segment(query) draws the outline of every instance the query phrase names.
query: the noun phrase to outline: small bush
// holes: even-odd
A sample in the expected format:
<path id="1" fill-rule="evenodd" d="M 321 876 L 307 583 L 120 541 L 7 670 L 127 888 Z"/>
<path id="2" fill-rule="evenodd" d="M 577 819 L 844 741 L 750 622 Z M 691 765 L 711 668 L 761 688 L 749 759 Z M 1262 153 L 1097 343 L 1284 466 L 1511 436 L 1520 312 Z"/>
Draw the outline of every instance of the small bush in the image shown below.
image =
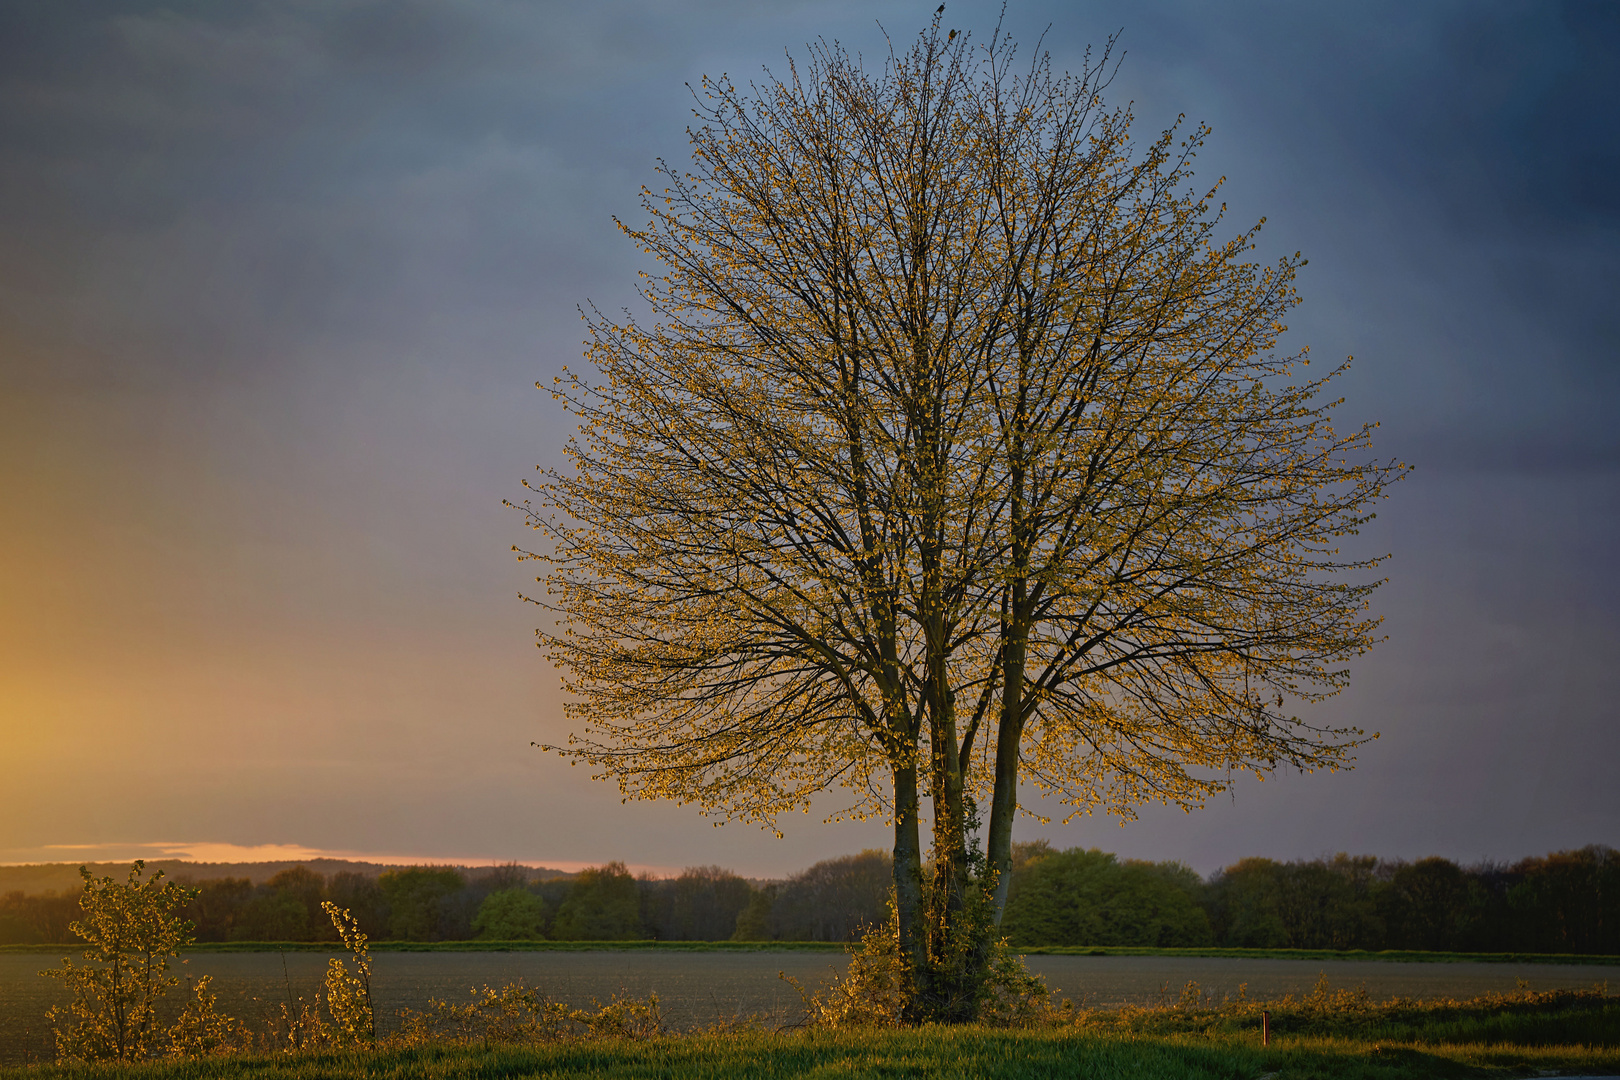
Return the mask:
<path id="1" fill-rule="evenodd" d="M 180 981 L 168 974 L 169 962 L 192 939 L 191 924 L 178 915 L 194 898 L 196 892 L 165 881 L 162 870 L 143 880 L 144 861 L 136 859 L 124 884 L 107 877 L 95 879 L 85 867 L 79 868 L 84 884 L 79 903 L 83 916 L 68 928 L 86 942 L 83 965 L 64 958 L 61 967 L 40 973 L 66 982 L 74 997 L 67 1006 L 49 1009 L 47 1017 L 54 1029 L 58 1058 L 69 1061 L 139 1061 L 150 1057 L 165 1040 L 189 1046 L 199 1039 L 206 1041 L 216 1025 L 230 1026 L 231 1020 L 213 1013 L 213 995 L 207 993 L 206 980 L 198 987 L 198 997 L 181 1016 L 181 1027 L 166 1032 L 157 1025 L 157 1009 L 161 998 Z"/>
<path id="2" fill-rule="evenodd" d="M 183 1009 L 177 1021 L 169 1030 L 169 1054 L 174 1057 L 196 1059 L 221 1056 L 246 1050 L 252 1046 L 252 1035 L 249 1029 L 239 1021 L 217 1011 L 215 994 L 208 990 L 213 976 L 203 976 L 193 985 L 194 996 Z"/>
<path id="3" fill-rule="evenodd" d="M 400 1040 L 409 1047 L 442 1044 L 543 1044 L 582 1039 L 606 1038 L 644 1040 L 666 1033 L 656 993 L 643 1000 L 615 995 L 605 1006 L 593 1000 L 593 1009 L 574 1009 L 519 983 L 495 989 L 488 986 L 472 991 L 473 1000 L 460 1006 L 432 998 L 428 1011 L 403 1011 Z"/>
<path id="4" fill-rule="evenodd" d="M 888 924 L 868 930 L 850 950 L 850 968 L 821 992 L 807 992 L 796 979 L 779 976 L 798 990 L 805 1005 L 807 1025 L 834 1028 L 898 1028 L 916 1019 L 907 960 L 900 954 L 897 918 L 892 907 Z M 1023 1027 L 1045 1022 L 1051 1013 L 1050 992 L 1043 978 L 1028 971 L 1021 958 L 1002 941 L 991 946 L 986 970 L 975 986 L 974 1015 L 978 1022 L 993 1027 Z"/>
<path id="5" fill-rule="evenodd" d="M 858 944 L 849 948 L 850 962 L 848 970 L 820 992 L 807 992 L 797 980 L 784 974 L 778 976 L 799 991 L 806 1011 L 806 1024 L 834 1028 L 865 1027 L 894 1028 L 903 1024 L 910 1002 L 911 981 L 906 963 L 899 953 L 897 931 L 891 926 L 880 926 L 867 931 Z"/>

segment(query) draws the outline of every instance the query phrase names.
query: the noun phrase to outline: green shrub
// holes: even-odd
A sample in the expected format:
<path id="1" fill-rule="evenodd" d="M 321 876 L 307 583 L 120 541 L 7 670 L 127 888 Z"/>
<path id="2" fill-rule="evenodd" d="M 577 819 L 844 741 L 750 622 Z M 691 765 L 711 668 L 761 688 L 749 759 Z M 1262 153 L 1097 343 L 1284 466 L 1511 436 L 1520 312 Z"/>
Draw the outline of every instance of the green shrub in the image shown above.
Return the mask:
<path id="1" fill-rule="evenodd" d="M 441 940 L 452 936 L 452 902 L 467 884 L 461 874 L 453 869 L 429 867 L 409 867 L 384 873 L 378 877 L 378 885 L 389 908 L 389 934 L 396 940 L 423 941 Z"/>
<path id="2" fill-rule="evenodd" d="M 84 866 L 79 870 L 85 886 L 79 901 L 83 917 L 68 928 L 87 942 L 83 966 L 65 958 L 61 967 L 40 974 L 65 981 L 74 996 L 68 1005 L 50 1008 L 46 1016 L 53 1026 L 59 1060 L 138 1062 L 151 1056 L 164 1043 L 177 1055 L 213 1054 L 237 1046 L 239 1027 L 231 1018 L 218 1014 L 206 978 L 197 982 L 194 998 L 171 1029 L 161 1029 L 157 1020 L 158 1003 L 180 980 L 168 974 L 169 960 L 192 941 L 191 924 L 178 915 L 196 897 L 196 892 L 165 880 L 161 870 L 143 881 L 144 861 L 136 859 L 124 884 L 107 877 L 95 879 Z"/>
<path id="3" fill-rule="evenodd" d="M 471 927 L 478 939 L 514 941 L 521 940 L 538 940 L 544 938 L 545 906 L 543 901 L 525 888 L 517 887 L 490 893 L 481 904 Z"/>
<path id="4" fill-rule="evenodd" d="M 601 867 L 585 869 L 575 878 L 567 898 L 560 907 L 552 928 L 552 937 L 558 940 L 635 940 L 645 937 L 640 914 L 640 897 L 636 882 L 622 862 L 611 862 Z"/>
<path id="5" fill-rule="evenodd" d="M 1001 929 L 1012 945 L 1108 945 L 1165 947 L 1193 947 L 1212 944 L 1213 936 L 1208 917 L 1197 901 L 1200 880 L 1192 870 L 1174 863 L 1119 862 L 1113 854 L 1076 848 L 1060 852 L 1036 851 L 1014 872 Z"/>
<path id="6" fill-rule="evenodd" d="M 850 967 L 821 991 L 809 992 L 793 977 L 779 976 L 798 990 L 806 1011 L 806 1022 L 813 1027 L 842 1028 L 896 1028 L 920 1021 L 969 1018 L 991 1027 L 1023 1027 L 1043 1023 L 1051 1016 L 1050 993 L 1043 978 L 1029 972 L 1020 958 L 1004 942 L 986 943 L 981 939 L 964 945 L 989 949 L 983 971 L 970 984 L 959 980 L 951 987 L 971 996 L 965 1003 L 952 1001 L 918 1002 L 913 997 L 915 981 L 909 977 L 906 960 L 900 953 L 898 920 L 895 908 L 891 905 L 887 923 L 869 929 L 858 943 L 849 947 Z M 951 972 L 943 965 L 940 973 L 949 978 Z"/>

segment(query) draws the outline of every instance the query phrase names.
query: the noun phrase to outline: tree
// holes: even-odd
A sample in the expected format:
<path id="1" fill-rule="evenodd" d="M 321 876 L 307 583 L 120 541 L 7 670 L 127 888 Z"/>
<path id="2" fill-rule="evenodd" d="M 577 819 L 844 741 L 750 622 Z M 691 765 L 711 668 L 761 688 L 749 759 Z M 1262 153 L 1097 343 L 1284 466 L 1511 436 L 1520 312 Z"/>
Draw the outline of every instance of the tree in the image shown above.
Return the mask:
<path id="1" fill-rule="evenodd" d="M 226 940 L 252 938 L 252 931 L 237 934 L 237 928 L 242 925 L 253 899 L 254 887 L 250 879 L 228 877 L 195 883 L 196 895 L 187 910 L 187 916 L 194 926 L 197 939 L 202 941 L 221 942 Z"/>
<path id="2" fill-rule="evenodd" d="M 1196 900 L 1203 884 L 1194 872 L 1176 863 L 1158 864 L 1134 861 L 1119 862 L 1112 854 L 1076 848 L 1035 859 L 1014 876 L 1002 928 L 1013 945 L 1114 945 L 1167 947 L 1187 947 L 1213 944 L 1209 918 Z"/>
<path id="3" fill-rule="evenodd" d="M 561 749 L 637 798 L 669 798 L 768 826 L 836 784 L 856 795 L 846 814 L 890 817 L 899 948 L 914 978 L 912 1018 L 971 1016 L 989 940 L 960 930 L 1001 917 L 1021 774 L 1083 813 L 1097 806 L 1126 817 L 1145 799 L 1194 807 L 1242 771 L 1343 766 L 1361 731 L 1318 728 L 1284 711 L 1287 701 L 1318 701 L 1345 686 L 1343 663 L 1373 643 L 1367 584 L 1335 577 L 1377 561 L 1342 559 L 1333 544 L 1358 527 L 1398 467 L 1362 460 L 1370 429 L 1336 434 L 1319 396 L 1327 380 L 1292 382 L 1299 357 L 1274 357 L 1299 258 L 1265 269 L 1244 261 L 1259 227 L 1220 242 L 1213 196 L 1186 192 L 1203 127 L 1178 140 L 1173 128 L 1135 157 L 1128 113 L 1101 108 L 1108 56 L 1075 76 L 1053 74 L 1044 56 L 1015 76 L 1012 44 L 999 33 L 980 50 L 935 24 L 873 76 L 835 44 L 812 46 L 808 63 L 744 93 L 726 79 L 704 81 L 689 171 L 661 164 L 663 192 L 643 191 L 649 224 L 623 231 L 662 267 L 640 287 L 655 323 L 588 313 L 595 380 L 570 372 L 552 388 L 582 420 L 568 471 L 548 470 L 524 509 L 545 538 L 545 605 L 563 624 L 539 634 L 585 727 Z M 978 802 L 989 797 L 987 868 L 973 854 Z M 925 798 L 932 810 L 932 873 L 926 880 L 919 832 Z"/>
<path id="4" fill-rule="evenodd" d="M 166 1032 L 157 1027 L 157 1003 L 180 979 L 167 974 L 170 958 L 192 940 L 190 923 L 179 916 L 196 893 L 166 880 L 161 870 L 143 881 L 144 861 L 136 859 L 124 884 L 107 877 L 95 879 L 84 866 L 79 869 L 85 885 L 79 901 L 83 916 L 68 928 L 87 943 L 83 966 L 64 959 L 61 967 L 40 973 L 64 981 L 74 994 L 70 1004 L 49 1009 L 59 1058 L 71 1061 L 113 1060 L 127 1063 L 148 1058 L 162 1036 L 167 1034 L 174 1050 L 185 1055 L 203 1046 L 216 1048 L 234 1038 L 235 1022 L 216 1013 L 206 978 L 196 986 L 196 999 L 183 1010 L 179 1024 Z"/>
<path id="5" fill-rule="evenodd" d="M 1248 857 L 1218 872 L 1210 882 L 1210 898 L 1217 939 L 1222 946 L 1257 948 L 1286 947 L 1289 943 L 1288 929 L 1280 915 L 1282 865 L 1268 858 Z"/>
<path id="6" fill-rule="evenodd" d="M 378 885 L 389 908 L 389 932 L 397 940 L 426 941 L 458 936 L 447 932 L 454 913 L 451 909 L 452 900 L 465 886 L 465 880 L 459 872 L 450 868 L 409 867 L 385 872 L 378 877 Z"/>
<path id="7" fill-rule="evenodd" d="M 1386 941 L 1384 921 L 1390 893 L 1379 862 L 1374 856 L 1353 856 L 1341 852 L 1333 857 L 1280 863 L 1264 858 L 1246 858 L 1212 876 L 1206 895 L 1218 945 L 1245 947 L 1283 947 L 1307 949 L 1378 949 L 1398 944 Z"/>
<path id="8" fill-rule="evenodd" d="M 33 897 L 19 890 L 8 892 L 0 901 L 0 944 L 56 943 L 69 940 L 69 927 L 78 908 L 78 896 L 74 894 L 58 895 L 53 890 Z"/>
<path id="9" fill-rule="evenodd" d="M 491 893 L 528 887 L 530 877 L 528 869 L 522 865 L 514 862 L 501 865 L 488 871 L 472 881 L 469 886 L 473 892 L 485 896 Z"/>
<path id="10" fill-rule="evenodd" d="M 341 871 L 330 877 L 325 897 L 349 913 L 361 930 L 370 938 L 383 938 L 388 928 L 387 905 L 377 879 L 351 871 Z"/>
<path id="11" fill-rule="evenodd" d="M 663 940 L 689 940 L 714 941 L 730 939 L 737 929 L 739 915 L 749 907 L 754 892 L 747 881 L 729 870 L 716 866 L 689 867 L 676 878 L 642 882 L 643 920 L 653 937 Z"/>
<path id="12" fill-rule="evenodd" d="M 313 939 L 314 929 L 310 923 L 304 898 L 294 891 L 266 886 L 258 887 L 240 912 L 235 926 L 231 932 L 231 940 L 262 941 L 300 941 Z"/>
<path id="13" fill-rule="evenodd" d="M 278 872 L 265 883 L 266 888 L 280 895 L 294 899 L 303 906 L 305 914 L 303 935 L 283 940 L 301 940 L 319 937 L 334 941 L 335 935 L 327 929 L 330 923 L 323 912 L 322 904 L 327 892 L 327 881 L 324 876 L 299 864 Z"/>
<path id="14" fill-rule="evenodd" d="M 890 855 L 880 850 L 867 850 L 858 854 L 820 861 L 784 882 L 777 892 L 768 919 L 769 935 L 772 939 L 847 942 L 858 941 L 864 933 L 886 922 L 893 877 Z"/>
<path id="15" fill-rule="evenodd" d="M 770 918 L 778 889 L 775 884 L 768 884 L 758 890 L 752 890 L 746 907 L 738 914 L 731 940 L 742 941 L 762 941 L 771 939 Z"/>
<path id="16" fill-rule="evenodd" d="M 489 893 L 481 904 L 472 924 L 472 930 L 477 938 L 499 940 L 538 940 L 544 938 L 545 906 L 541 898 L 522 887 L 513 887 Z"/>
<path id="17" fill-rule="evenodd" d="M 1578 850 L 1554 852 L 1545 857 L 1521 860 L 1512 870 L 1520 879 L 1508 891 L 1507 899 L 1521 943 L 1516 947 L 1549 952 L 1610 953 L 1620 952 L 1620 853 L 1604 845 L 1591 845 Z"/>
<path id="18" fill-rule="evenodd" d="M 622 862 L 611 862 L 601 867 L 584 869 L 572 882 L 568 897 L 560 907 L 552 927 L 552 937 L 559 940 L 636 940 L 645 937 L 641 921 L 639 892 L 636 881 Z"/>
<path id="19" fill-rule="evenodd" d="M 1288 863 L 1278 869 L 1278 912 L 1287 930 L 1290 948 L 1330 949 L 1369 948 L 1382 947 L 1385 931 L 1378 913 L 1379 897 L 1384 885 L 1377 877 L 1377 859 L 1371 856 L 1353 856 L 1341 852 L 1334 857 Z"/>

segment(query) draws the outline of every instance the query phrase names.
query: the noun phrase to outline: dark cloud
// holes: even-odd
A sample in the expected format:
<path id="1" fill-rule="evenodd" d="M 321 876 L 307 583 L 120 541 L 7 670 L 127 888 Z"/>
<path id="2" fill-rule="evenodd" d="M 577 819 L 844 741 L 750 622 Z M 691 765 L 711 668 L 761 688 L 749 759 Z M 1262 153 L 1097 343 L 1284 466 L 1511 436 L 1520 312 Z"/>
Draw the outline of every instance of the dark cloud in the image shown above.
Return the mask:
<path id="1" fill-rule="evenodd" d="M 526 640 L 534 616 L 511 598 L 527 579 L 506 549 L 525 535 L 498 505 L 535 461 L 555 461 L 569 423 L 531 384 L 579 358 L 579 302 L 630 303 L 636 262 L 610 218 L 632 215 L 655 158 L 683 159 L 692 83 L 706 72 L 746 80 L 822 35 L 870 58 L 913 34 L 928 11 L 894 3 L 588 5 L 487 0 L 192 3 L 36 2 L 0 6 L 0 389 L 0 603 L 19 616 L 0 633 L 0 727 L 28 735 L 7 767 L 0 847 L 182 835 L 184 798 L 126 824 L 32 779 L 71 766 L 104 778 L 184 744 L 197 758 L 177 782 L 208 791 L 224 840 L 397 851 L 412 838 L 455 851 L 469 829 L 516 856 L 736 863 L 777 870 L 881 838 L 881 831 L 798 830 L 791 850 L 664 812 L 618 811 L 613 793 L 523 754 L 528 741 L 563 732 L 553 678 Z M 1052 835 L 1211 866 L 1242 853 L 1313 854 L 1328 847 L 1477 857 L 1614 839 L 1620 807 L 1600 768 L 1620 750 L 1613 710 L 1620 584 L 1609 549 L 1620 525 L 1618 261 L 1620 257 L 1620 15 L 1604 3 L 1138 3 L 1013 5 L 1005 27 L 1069 67 L 1118 29 L 1123 60 L 1110 99 L 1132 103 L 1143 139 L 1185 116 L 1212 124 L 1200 177 L 1223 177 L 1234 230 L 1266 214 L 1261 256 L 1309 255 L 1290 340 L 1328 363 L 1354 352 L 1344 417 L 1380 419 L 1379 449 L 1419 466 L 1356 544 L 1396 554 L 1379 601 L 1391 638 L 1323 716 L 1387 731 L 1351 775 L 1252 786 L 1195 819 L 1151 814 L 1123 834 L 1082 822 Z M 976 2 L 948 7 L 948 24 L 987 38 L 1000 5 Z M 566 820 L 575 849 L 549 851 L 532 825 Z"/>

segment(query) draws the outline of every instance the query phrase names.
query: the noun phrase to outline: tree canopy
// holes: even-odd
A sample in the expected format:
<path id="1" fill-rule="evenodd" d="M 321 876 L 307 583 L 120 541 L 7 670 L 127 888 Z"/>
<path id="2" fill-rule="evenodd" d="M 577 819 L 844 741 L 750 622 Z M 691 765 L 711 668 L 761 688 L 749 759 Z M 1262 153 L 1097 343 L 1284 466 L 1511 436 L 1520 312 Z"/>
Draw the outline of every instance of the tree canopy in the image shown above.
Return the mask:
<path id="1" fill-rule="evenodd" d="M 774 824 L 834 785 L 854 793 L 848 814 L 883 814 L 895 824 L 893 870 L 901 947 L 918 979 L 919 1015 L 970 1015 L 974 964 L 954 983 L 946 943 L 988 885 L 996 918 L 1004 901 L 1021 774 L 1077 811 L 1128 814 L 1145 799 L 1195 806 L 1242 771 L 1343 766 L 1361 731 L 1319 727 L 1287 710 L 1346 686 L 1345 663 L 1375 641 L 1364 572 L 1377 562 L 1338 553 L 1399 467 L 1366 458 L 1370 427 L 1333 428 L 1323 378 L 1303 381 L 1304 354 L 1276 356 L 1300 257 L 1263 267 L 1247 260 L 1260 226 L 1222 238 L 1214 188 L 1192 188 L 1192 160 L 1207 130 L 1173 128 L 1138 150 L 1127 111 L 1103 107 L 1109 53 L 1076 75 L 1054 73 L 1043 55 L 1021 69 L 999 31 L 981 48 L 936 20 L 873 73 L 834 43 L 745 90 L 723 78 L 702 82 L 689 168 L 660 165 L 660 190 L 643 189 L 646 225 L 620 227 L 659 267 L 640 284 L 652 321 L 588 311 L 592 373 L 568 373 L 551 388 L 582 421 L 566 469 L 546 469 L 527 510 L 549 567 L 540 603 L 559 617 L 540 642 L 560 668 L 579 730 L 562 750 L 638 798 L 673 798 L 728 817 Z M 987 800 L 990 874 L 974 868 L 972 829 Z M 925 878 L 919 829 L 926 799 L 933 818 L 933 871 Z"/>
<path id="2" fill-rule="evenodd" d="M 1109 944 L 1156 947 L 1189 947 L 1213 945 L 1213 934 L 1208 916 L 1199 904 L 1203 883 L 1194 871 L 1175 863 L 1156 864 L 1132 860 L 1120 861 L 1114 856 L 1094 849 L 1046 853 L 1032 860 L 1014 874 L 1002 930 L 1013 945 L 1074 945 Z"/>

